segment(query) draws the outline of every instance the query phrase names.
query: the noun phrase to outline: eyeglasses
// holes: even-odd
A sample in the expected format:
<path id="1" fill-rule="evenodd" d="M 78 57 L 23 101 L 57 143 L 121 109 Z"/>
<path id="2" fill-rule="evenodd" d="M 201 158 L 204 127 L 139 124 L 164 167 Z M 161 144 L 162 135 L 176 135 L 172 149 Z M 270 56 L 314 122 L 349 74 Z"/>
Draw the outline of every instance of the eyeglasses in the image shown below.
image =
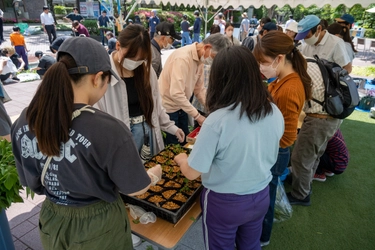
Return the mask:
<path id="1" fill-rule="evenodd" d="M 170 36 L 168 37 L 172 40 L 172 44 L 175 40 L 176 39 Z"/>

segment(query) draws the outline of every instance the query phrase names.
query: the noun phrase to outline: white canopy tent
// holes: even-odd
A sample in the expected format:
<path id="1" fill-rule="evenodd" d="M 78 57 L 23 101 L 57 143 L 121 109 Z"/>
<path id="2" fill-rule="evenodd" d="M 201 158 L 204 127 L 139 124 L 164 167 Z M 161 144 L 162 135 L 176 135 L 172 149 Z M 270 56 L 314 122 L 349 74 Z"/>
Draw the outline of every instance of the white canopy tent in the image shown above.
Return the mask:
<path id="1" fill-rule="evenodd" d="M 375 13 L 375 7 L 367 10 L 364 11 L 371 13 Z"/>

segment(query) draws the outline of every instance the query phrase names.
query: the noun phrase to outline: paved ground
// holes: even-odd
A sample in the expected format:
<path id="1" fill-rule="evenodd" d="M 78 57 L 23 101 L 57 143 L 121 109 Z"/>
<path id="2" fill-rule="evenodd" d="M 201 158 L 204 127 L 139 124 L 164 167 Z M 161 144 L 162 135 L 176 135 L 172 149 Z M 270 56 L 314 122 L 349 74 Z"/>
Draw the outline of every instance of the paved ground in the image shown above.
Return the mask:
<path id="1" fill-rule="evenodd" d="M 11 229 L 16 250 L 43 250 L 39 238 L 38 223 L 39 213 L 44 196 L 36 196 L 34 199 L 28 198 L 23 194 L 21 195 L 25 198 L 24 203 L 15 203 L 6 211 Z M 23 109 L 29 104 L 37 88 L 40 81 L 11 84 L 5 85 L 5 89 L 13 100 L 5 104 L 8 113 L 14 121 Z M 183 250 L 200 249 L 204 249 L 203 244 L 203 237 L 200 220 L 189 231 L 175 249 Z M 35 51 L 40 50 L 46 53 L 50 53 L 48 39 L 44 33 L 40 35 L 26 37 L 26 41 L 29 49 L 30 60 L 35 63 L 35 57 L 33 57 Z M 370 52 L 366 54 L 372 60 L 365 60 L 363 51 L 357 53 L 357 58 L 353 61 L 353 65 L 360 66 L 375 65 L 375 52 Z M 11 26 L 4 26 L 4 33 L 7 40 L 4 44 L 9 44 L 9 35 L 11 31 Z M 142 245 L 136 248 L 138 250 L 145 249 L 152 244 L 145 242 Z M 58 32 L 58 36 L 69 34 L 71 32 Z M 166 51 L 163 56 L 164 61 L 171 51 Z M 157 249 L 154 245 L 153 249 Z"/>

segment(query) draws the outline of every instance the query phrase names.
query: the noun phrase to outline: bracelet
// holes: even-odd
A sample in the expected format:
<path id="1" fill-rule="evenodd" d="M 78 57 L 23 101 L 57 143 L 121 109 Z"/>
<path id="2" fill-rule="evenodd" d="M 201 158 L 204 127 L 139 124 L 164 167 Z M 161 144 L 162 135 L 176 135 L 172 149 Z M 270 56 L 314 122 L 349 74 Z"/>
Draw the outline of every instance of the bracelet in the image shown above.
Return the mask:
<path id="1" fill-rule="evenodd" d="M 198 111 L 198 115 L 194 117 L 194 120 L 196 120 L 200 117 L 200 113 Z"/>

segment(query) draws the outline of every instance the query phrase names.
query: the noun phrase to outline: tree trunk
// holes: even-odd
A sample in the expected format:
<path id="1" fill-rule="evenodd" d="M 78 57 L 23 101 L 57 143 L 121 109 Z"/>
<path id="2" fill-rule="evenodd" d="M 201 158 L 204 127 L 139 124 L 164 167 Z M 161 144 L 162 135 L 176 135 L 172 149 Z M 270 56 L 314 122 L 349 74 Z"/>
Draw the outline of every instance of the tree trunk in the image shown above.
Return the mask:
<path id="1" fill-rule="evenodd" d="M 54 0 L 47 0 L 47 3 L 49 7 L 53 17 L 55 21 L 55 24 L 57 24 L 57 22 L 54 10 L 53 1 Z"/>
<path id="2" fill-rule="evenodd" d="M 274 4 L 271 8 L 267 9 L 267 16 L 271 18 L 272 20 L 276 7 L 278 6 L 275 5 Z"/>

